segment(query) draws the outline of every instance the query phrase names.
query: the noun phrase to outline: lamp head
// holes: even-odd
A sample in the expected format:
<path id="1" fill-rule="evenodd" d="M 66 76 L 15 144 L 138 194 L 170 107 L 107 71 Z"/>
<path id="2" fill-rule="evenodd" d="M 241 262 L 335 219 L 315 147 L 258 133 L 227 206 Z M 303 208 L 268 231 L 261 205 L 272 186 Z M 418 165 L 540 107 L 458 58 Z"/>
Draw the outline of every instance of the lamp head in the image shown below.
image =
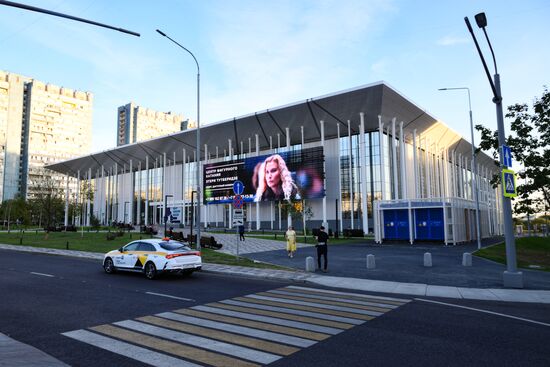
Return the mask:
<path id="1" fill-rule="evenodd" d="M 487 20 L 486 16 L 484 12 L 478 14 L 476 14 L 475 17 L 476 22 L 479 28 L 485 28 L 487 25 Z"/>
<path id="2" fill-rule="evenodd" d="M 156 33 L 157 32 L 163 36 L 166 37 L 166 34 L 158 29 L 156 29 Z"/>

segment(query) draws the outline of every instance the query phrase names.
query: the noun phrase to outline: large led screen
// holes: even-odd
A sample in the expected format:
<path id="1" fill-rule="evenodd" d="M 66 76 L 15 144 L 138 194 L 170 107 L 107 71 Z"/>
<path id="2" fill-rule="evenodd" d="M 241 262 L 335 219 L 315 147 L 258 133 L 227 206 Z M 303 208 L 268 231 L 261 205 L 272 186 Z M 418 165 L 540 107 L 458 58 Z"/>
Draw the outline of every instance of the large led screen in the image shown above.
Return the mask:
<path id="1" fill-rule="evenodd" d="M 242 196 L 245 202 L 293 200 L 320 198 L 325 197 L 324 180 L 324 156 L 322 147 L 251 157 L 245 159 L 208 164 L 204 164 L 203 175 L 204 199 L 205 204 L 228 203 L 233 201 L 234 194 L 233 187 L 235 181 L 241 181 L 244 185 Z"/>

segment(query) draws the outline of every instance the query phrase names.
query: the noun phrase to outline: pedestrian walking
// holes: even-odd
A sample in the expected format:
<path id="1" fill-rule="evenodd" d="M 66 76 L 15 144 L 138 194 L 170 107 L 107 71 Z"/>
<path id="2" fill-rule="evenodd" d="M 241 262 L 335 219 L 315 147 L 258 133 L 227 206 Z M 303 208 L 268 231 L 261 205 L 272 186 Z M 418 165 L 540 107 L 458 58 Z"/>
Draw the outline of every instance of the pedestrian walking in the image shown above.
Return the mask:
<path id="1" fill-rule="evenodd" d="M 317 236 L 317 243 L 316 247 L 317 251 L 317 259 L 318 269 L 324 271 L 322 272 L 327 272 L 328 258 L 327 260 L 328 252 L 328 241 L 329 237 L 325 230 L 324 226 L 319 227 L 319 232 Z M 321 269 L 321 256 L 324 256 L 324 265 L 323 269 Z"/>
<path id="2" fill-rule="evenodd" d="M 285 232 L 285 237 L 287 242 L 287 246 L 286 247 L 288 255 L 289 258 L 293 258 L 294 254 L 296 251 L 296 233 L 293 227 L 294 226 L 289 226 L 289 227 L 286 233 Z"/>
<path id="3" fill-rule="evenodd" d="M 245 235 L 244 237 L 245 229 L 244 225 L 239 225 L 238 229 L 239 235 L 240 236 L 239 239 L 241 241 L 245 241 Z"/>

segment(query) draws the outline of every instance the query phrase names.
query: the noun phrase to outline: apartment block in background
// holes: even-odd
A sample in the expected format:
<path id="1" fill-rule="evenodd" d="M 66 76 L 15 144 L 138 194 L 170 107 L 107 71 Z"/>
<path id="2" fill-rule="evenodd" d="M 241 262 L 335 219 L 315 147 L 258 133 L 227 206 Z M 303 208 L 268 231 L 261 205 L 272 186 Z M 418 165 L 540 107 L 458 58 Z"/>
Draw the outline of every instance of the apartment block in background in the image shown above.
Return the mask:
<path id="1" fill-rule="evenodd" d="M 117 137 L 117 146 L 139 142 L 185 130 L 188 128 L 189 120 L 185 119 L 183 115 L 170 112 L 160 112 L 139 106 L 131 102 L 118 108 Z"/>
<path id="2" fill-rule="evenodd" d="M 29 199 L 34 197 L 46 180 L 52 179 L 58 187 L 65 188 L 66 177 L 44 169 L 45 165 L 79 156 L 83 153 L 91 151 L 93 94 L 86 92 L 78 91 L 46 83 L 24 76 L 0 71 L 0 195 L 2 201 L 11 199 L 18 195 Z M 71 186 L 77 185 L 73 181 Z"/>

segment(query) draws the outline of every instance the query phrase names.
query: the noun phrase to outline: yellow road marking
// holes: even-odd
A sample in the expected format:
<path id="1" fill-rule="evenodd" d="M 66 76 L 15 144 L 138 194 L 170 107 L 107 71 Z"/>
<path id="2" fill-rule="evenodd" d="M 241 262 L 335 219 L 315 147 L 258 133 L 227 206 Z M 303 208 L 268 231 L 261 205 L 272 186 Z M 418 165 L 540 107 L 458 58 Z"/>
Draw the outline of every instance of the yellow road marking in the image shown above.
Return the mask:
<path id="1" fill-rule="evenodd" d="M 169 320 L 153 316 L 139 317 L 136 320 L 180 331 L 196 334 L 205 337 L 225 341 L 233 344 L 237 344 L 277 354 L 286 356 L 299 351 L 299 348 L 292 347 L 284 345 L 231 333 L 193 325 L 181 322 L 182 321 Z"/>
<path id="2" fill-rule="evenodd" d="M 230 305 L 223 303 L 211 303 L 210 306 L 232 310 L 243 312 L 251 313 L 279 318 L 313 324 L 332 327 L 343 329 L 351 329 L 354 325 L 345 323 L 328 320 L 324 320 L 316 318 L 303 316 L 295 315 L 272 311 L 256 309 L 251 307 L 255 306 L 251 304 L 250 307 Z"/>
<path id="3" fill-rule="evenodd" d="M 370 320 L 374 319 L 374 316 L 365 315 L 342 311 L 333 310 L 318 308 L 312 306 L 308 306 L 288 304 L 283 302 L 262 300 L 258 299 L 242 297 L 235 298 L 235 300 L 243 301 L 253 303 L 269 305 L 288 308 L 293 309 L 309 311 L 318 313 L 345 317 L 358 319 L 363 320 Z"/>
<path id="4" fill-rule="evenodd" d="M 192 360 L 218 367 L 224 367 L 228 366 L 237 367 L 259 367 L 259 365 L 219 354 L 192 347 L 182 344 L 146 335 L 110 325 L 100 325 L 89 329 L 107 335 L 111 336 L 153 349 L 158 350 Z M 139 356 L 135 357 L 139 360 Z"/>
<path id="5" fill-rule="evenodd" d="M 326 296 L 330 297 L 330 296 L 349 299 L 354 300 L 365 301 L 370 302 L 387 304 L 400 306 L 408 302 L 404 302 L 389 300 L 374 298 L 356 296 L 348 295 L 342 295 L 320 292 L 313 290 L 308 290 L 288 288 L 283 287 L 278 289 L 279 290 L 287 292 L 303 293 L 322 296 Z"/>
<path id="6" fill-rule="evenodd" d="M 331 301 L 319 299 L 308 298 L 296 296 L 284 295 L 273 293 L 265 292 L 261 292 L 256 295 L 273 297 L 274 298 L 279 298 L 295 300 L 307 302 L 323 304 L 339 306 L 347 307 L 380 312 L 387 312 L 392 309 L 375 306 L 362 305 L 347 303 L 336 301 Z"/>
<path id="7" fill-rule="evenodd" d="M 329 335 L 321 333 L 304 330 L 283 326 L 277 325 L 256 321 L 248 320 L 204 312 L 190 309 L 181 309 L 179 310 L 175 310 L 175 312 L 191 316 L 222 322 L 248 327 L 280 333 L 304 338 L 317 341 L 328 339 Z"/>

